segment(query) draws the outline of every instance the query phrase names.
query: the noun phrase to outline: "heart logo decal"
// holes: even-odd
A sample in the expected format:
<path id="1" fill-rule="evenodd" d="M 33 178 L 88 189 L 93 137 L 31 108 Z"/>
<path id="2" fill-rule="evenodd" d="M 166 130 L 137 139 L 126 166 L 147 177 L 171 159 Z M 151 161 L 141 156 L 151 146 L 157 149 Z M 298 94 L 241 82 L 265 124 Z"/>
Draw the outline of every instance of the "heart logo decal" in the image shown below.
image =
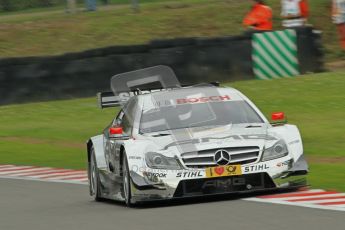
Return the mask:
<path id="1" fill-rule="evenodd" d="M 221 175 L 224 173 L 224 167 L 216 167 L 214 170 L 216 174 Z"/>

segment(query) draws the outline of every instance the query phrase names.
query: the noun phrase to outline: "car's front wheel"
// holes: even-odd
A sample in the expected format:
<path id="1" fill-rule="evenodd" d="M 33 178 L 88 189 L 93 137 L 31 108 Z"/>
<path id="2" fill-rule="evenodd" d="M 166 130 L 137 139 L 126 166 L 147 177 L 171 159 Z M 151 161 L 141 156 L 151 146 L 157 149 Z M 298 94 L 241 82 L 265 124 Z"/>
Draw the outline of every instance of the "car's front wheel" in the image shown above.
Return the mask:
<path id="1" fill-rule="evenodd" d="M 97 201 L 101 201 L 102 199 L 100 189 L 100 184 L 98 170 L 97 166 L 96 161 L 94 150 L 95 149 L 91 148 L 90 157 L 89 175 L 89 179 L 90 193 L 93 198 Z"/>
<path id="2" fill-rule="evenodd" d="M 128 163 L 126 153 L 123 154 L 122 163 L 122 169 L 123 187 L 122 185 L 123 194 L 125 201 L 125 202 L 127 206 L 131 206 L 132 205 L 131 198 L 131 194 L 130 177 Z"/>

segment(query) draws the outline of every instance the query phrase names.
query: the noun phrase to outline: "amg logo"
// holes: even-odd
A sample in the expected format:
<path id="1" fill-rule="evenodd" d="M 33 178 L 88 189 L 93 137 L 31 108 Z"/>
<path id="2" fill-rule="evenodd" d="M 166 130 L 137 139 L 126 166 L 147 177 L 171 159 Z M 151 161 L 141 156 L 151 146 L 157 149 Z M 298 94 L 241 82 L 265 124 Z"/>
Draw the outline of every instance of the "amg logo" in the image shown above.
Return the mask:
<path id="1" fill-rule="evenodd" d="M 232 186 L 245 185 L 245 178 L 230 178 L 226 179 L 223 179 L 211 180 L 204 182 L 203 186 L 202 184 L 202 189 L 212 188 L 216 188 L 227 189 L 231 187 Z"/>

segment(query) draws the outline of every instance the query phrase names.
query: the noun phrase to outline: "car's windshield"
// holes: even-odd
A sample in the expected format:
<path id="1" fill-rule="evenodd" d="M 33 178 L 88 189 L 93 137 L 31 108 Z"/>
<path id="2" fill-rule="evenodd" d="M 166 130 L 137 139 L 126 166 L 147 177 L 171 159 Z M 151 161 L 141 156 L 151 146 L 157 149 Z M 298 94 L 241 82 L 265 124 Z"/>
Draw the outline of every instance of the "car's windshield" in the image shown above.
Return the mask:
<path id="1" fill-rule="evenodd" d="M 215 126 L 221 126 L 231 124 L 254 123 L 263 123 L 263 121 L 250 105 L 244 101 L 228 101 L 226 102 L 198 103 L 193 104 L 184 104 L 172 106 L 166 106 L 157 108 L 153 108 L 147 111 L 143 111 L 140 124 L 140 133 L 147 133 L 186 128 L 194 127 Z"/>

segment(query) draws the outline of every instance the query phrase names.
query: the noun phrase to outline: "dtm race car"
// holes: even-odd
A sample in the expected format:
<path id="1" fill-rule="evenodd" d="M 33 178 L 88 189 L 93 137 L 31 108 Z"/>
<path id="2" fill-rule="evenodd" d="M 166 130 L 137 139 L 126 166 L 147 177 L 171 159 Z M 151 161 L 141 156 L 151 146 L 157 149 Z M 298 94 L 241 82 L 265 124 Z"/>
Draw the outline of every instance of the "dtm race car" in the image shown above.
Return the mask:
<path id="1" fill-rule="evenodd" d="M 96 200 L 109 199 L 123 201 L 128 205 L 146 201 L 258 191 L 303 187 L 307 185 L 306 178 L 308 166 L 304 158 L 301 136 L 297 127 L 286 123 L 284 112 L 273 113 L 271 123 L 246 96 L 234 88 L 220 87 L 217 83 L 188 86 L 181 85 L 172 70 L 164 65 L 116 75 L 111 80 L 111 91 L 97 94 L 100 108 L 120 107 L 117 114 L 101 134 L 90 138 L 87 144 L 88 170 L 90 195 Z"/>

